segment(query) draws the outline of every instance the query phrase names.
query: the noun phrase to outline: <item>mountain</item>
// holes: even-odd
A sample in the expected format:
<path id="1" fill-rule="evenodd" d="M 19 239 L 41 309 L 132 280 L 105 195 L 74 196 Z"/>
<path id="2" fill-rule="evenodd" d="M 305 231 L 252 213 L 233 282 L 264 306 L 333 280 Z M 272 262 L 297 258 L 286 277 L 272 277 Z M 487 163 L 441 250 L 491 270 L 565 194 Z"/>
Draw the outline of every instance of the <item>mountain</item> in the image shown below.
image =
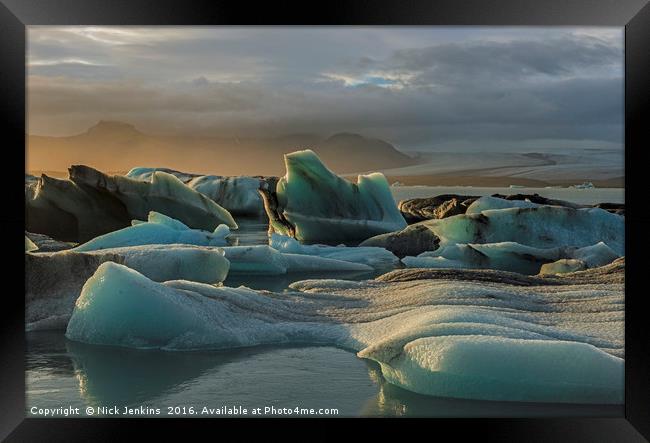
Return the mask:
<path id="1" fill-rule="evenodd" d="M 27 148 L 27 165 L 29 171 L 65 171 L 71 164 L 84 164 L 106 171 L 127 171 L 135 166 L 164 167 L 190 172 L 221 175 L 284 175 L 283 153 L 309 148 L 315 151 L 329 168 L 338 173 L 350 173 L 400 167 L 414 164 L 414 160 L 385 141 L 365 137 L 359 134 L 341 133 L 324 138 L 311 134 L 289 134 L 285 136 L 269 138 L 244 138 L 192 136 L 160 136 L 143 133 L 128 123 L 109 121 L 101 121 L 83 133 L 67 137 L 29 136 Z"/>

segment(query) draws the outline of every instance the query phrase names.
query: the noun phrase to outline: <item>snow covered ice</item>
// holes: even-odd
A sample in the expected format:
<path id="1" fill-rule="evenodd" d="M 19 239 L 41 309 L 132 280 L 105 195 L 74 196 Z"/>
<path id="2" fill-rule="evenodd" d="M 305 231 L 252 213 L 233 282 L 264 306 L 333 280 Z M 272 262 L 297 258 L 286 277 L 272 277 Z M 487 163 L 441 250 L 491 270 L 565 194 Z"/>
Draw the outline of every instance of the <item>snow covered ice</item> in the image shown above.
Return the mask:
<path id="1" fill-rule="evenodd" d="M 263 192 L 266 210 L 269 217 L 271 231 L 309 243 L 317 242 L 334 243 L 362 240 L 378 234 L 399 230 L 407 226 L 396 205 L 385 177 L 380 173 L 359 176 L 356 185 L 339 177 L 329 170 L 311 149 L 285 154 L 286 175 L 276 183 L 269 181 Z"/>
<path id="2" fill-rule="evenodd" d="M 560 277 L 528 277 L 520 274 L 486 270 L 398 270 L 369 281 L 307 280 L 291 284 L 292 292 L 277 293 L 215 286 L 186 281 L 154 282 L 136 271 L 116 263 L 103 263 L 85 284 L 65 334 L 71 340 L 97 344 L 176 350 L 213 349 L 283 343 L 330 344 L 357 351 L 360 357 L 377 360 L 387 381 L 417 393 L 471 399 L 584 403 L 621 403 L 623 398 L 623 294 L 624 262 L 620 259 L 610 265 Z"/>
<path id="3" fill-rule="evenodd" d="M 229 227 L 223 224 L 218 226 L 213 232 L 209 232 L 190 228 L 181 222 L 165 215 L 153 211 L 148 214 L 147 222 L 136 220 L 132 221 L 132 226 L 102 235 L 74 248 L 77 251 L 89 251 L 129 246 L 156 244 L 184 244 L 206 246 L 223 246 L 227 244 L 226 238 L 230 233 Z"/>

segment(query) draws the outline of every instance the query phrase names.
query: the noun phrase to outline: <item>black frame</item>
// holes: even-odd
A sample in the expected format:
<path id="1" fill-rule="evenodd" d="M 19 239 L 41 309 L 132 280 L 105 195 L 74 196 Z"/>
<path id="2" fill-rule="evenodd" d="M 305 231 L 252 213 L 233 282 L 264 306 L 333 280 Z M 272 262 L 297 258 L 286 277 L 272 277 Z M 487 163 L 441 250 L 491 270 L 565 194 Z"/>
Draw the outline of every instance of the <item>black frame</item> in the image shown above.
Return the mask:
<path id="1" fill-rule="evenodd" d="M 18 275 L 24 223 L 23 178 L 17 164 L 25 153 L 25 25 L 271 25 L 526 25 L 625 26 L 625 153 L 626 251 L 627 257 L 625 323 L 625 418 L 481 419 L 420 419 L 432 436 L 453 435 L 453 439 L 472 436 L 491 441 L 642 441 L 650 438 L 650 336 L 643 301 L 643 246 L 647 245 L 647 233 L 642 230 L 650 225 L 650 218 L 643 214 L 643 169 L 648 167 L 649 132 L 642 121 L 650 114 L 650 5 L 647 0 L 472 0 L 457 1 L 409 0 L 350 0 L 327 3 L 200 0 L 190 3 L 179 0 L 0 0 L 0 123 L 5 155 L 15 155 L 4 173 L 11 184 L 1 196 L 6 207 L 0 216 L 0 229 L 10 241 L 6 249 L 17 255 L 2 261 L 12 267 L 7 274 Z M 0 360 L 2 387 L 0 397 L 0 437 L 13 441 L 64 441 L 117 439 L 137 428 L 167 430 L 168 420 L 125 419 L 40 419 L 24 417 L 24 355 L 25 351 L 24 300 L 18 293 L 17 283 L 12 291 L 4 290 L 1 344 L 3 355 Z M 289 423 L 276 419 L 263 419 L 244 423 L 242 419 L 232 419 L 240 438 L 256 428 L 265 432 L 270 425 L 288 424 L 286 435 L 318 439 L 335 432 L 328 422 L 306 419 L 294 420 Z M 384 433 L 394 431 L 403 434 L 413 422 L 401 423 L 394 419 L 363 419 L 345 424 L 369 424 L 368 428 Z M 216 424 L 213 420 L 188 421 L 177 418 L 170 423 L 187 438 L 197 425 Z M 309 434 L 297 434 L 296 429 L 306 423 Z M 222 433 L 226 418 L 216 423 Z"/>

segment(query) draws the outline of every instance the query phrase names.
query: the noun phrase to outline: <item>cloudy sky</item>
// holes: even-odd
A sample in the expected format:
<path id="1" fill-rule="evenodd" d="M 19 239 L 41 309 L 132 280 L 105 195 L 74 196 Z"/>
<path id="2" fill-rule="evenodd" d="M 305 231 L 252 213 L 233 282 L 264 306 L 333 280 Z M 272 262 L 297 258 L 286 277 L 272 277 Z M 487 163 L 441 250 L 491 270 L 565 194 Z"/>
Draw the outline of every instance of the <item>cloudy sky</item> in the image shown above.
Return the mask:
<path id="1" fill-rule="evenodd" d="M 30 134 L 65 135 L 81 133 L 101 119 L 129 122 L 148 133 L 235 136 L 272 136 L 290 133 L 315 133 L 327 136 L 339 132 L 354 132 L 385 139 L 401 149 L 565 149 L 571 147 L 622 147 L 623 137 L 623 28 L 331 27 L 188 27 L 30 27 L 28 31 L 28 129 Z"/>

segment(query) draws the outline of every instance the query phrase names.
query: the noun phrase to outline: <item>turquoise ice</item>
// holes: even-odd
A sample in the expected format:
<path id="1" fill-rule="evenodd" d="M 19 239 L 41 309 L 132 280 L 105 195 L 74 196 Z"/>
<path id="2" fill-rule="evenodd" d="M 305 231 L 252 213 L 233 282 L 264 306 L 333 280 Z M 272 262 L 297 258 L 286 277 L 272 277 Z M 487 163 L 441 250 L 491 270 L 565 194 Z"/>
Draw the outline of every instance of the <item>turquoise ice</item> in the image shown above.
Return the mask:
<path id="1" fill-rule="evenodd" d="M 267 211 L 274 211 L 269 215 L 272 229 L 277 233 L 292 236 L 301 241 L 326 243 L 363 240 L 372 236 L 401 229 L 407 225 L 396 205 L 385 177 L 381 172 L 358 176 L 357 183 L 353 183 L 337 176 L 324 165 L 312 150 L 302 150 L 285 155 L 286 175 L 279 180 L 276 187 L 277 208 L 271 208 L 267 203 Z"/>
<path id="2" fill-rule="evenodd" d="M 240 288 L 221 287 L 185 281 L 155 282 L 124 266 L 110 262 L 102 264 L 85 285 L 76 304 L 65 335 L 71 340 L 97 344 L 173 350 L 216 349 L 269 344 L 327 344 L 357 351 L 359 356 L 377 361 L 389 382 L 418 393 L 440 396 L 492 400 L 586 403 L 622 403 L 624 374 L 623 353 L 623 284 L 610 281 L 606 284 L 564 281 L 548 282 L 540 278 L 522 277 L 527 283 L 502 283 L 499 277 L 488 281 L 418 277 L 413 280 L 405 270 L 370 281 L 308 280 L 291 284 L 292 292 L 276 293 Z"/>
<path id="3" fill-rule="evenodd" d="M 134 220 L 132 226 L 102 235 L 74 248 L 75 251 L 89 251 L 121 247 L 157 244 L 184 244 L 206 246 L 222 246 L 227 244 L 226 238 L 230 233 L 229 227 L 223 224 L 218 226 L 213 232 L 204 231 L 190 228 L 181 222 L 163 214 L 151 211 L 146 222 Z"/>

